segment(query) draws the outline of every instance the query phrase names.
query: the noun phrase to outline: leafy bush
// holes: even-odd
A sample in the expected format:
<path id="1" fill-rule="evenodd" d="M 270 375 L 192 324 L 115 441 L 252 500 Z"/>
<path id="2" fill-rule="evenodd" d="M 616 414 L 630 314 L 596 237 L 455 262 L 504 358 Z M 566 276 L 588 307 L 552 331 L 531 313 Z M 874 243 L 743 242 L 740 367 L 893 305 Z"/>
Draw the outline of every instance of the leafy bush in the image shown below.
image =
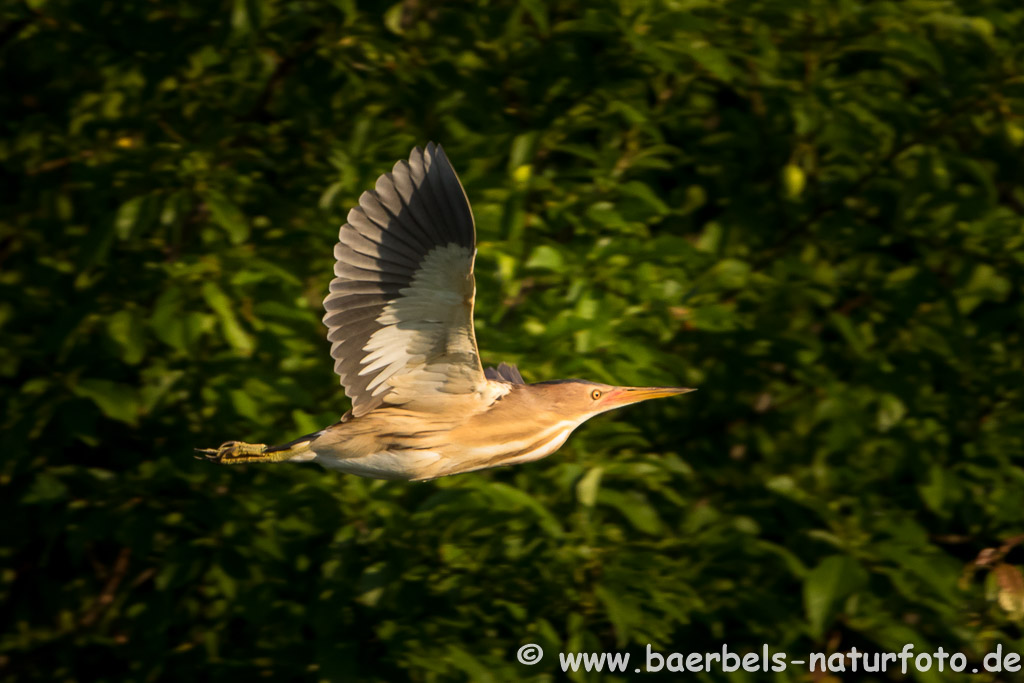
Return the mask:
<path id="1" fill-rule="evenodd" d="M 556 651 L 659 650 L 808 651 L 947 649 L 977 662 L 997 645 L 1024 653 L 1024 505 L 1024 219 L 1024 15 L 1017 2 L 662 1 L 405 3 L 358 8 L 350 1 L 31 0 L 0 9 L 1 95 L 0 340 L 3 554 L 0 670 L 8 680 L 300 679 L 321 680 L 558 680 Z M 588 422 L 558 454 L 536 464 L 415 484 L 368 481 L 303 465 L 221 468 L 191 459 L 191 449 L 233 438 L 278 444 L 331 423 L 345 410 L 319 320 L 337 225 L 378 175 L 429 139 L 442 142 L 461 175 L 478 220 L 478 337 L 486 362 L 517 361 L 529 381 L 575 376 L 619 384 L 687 384 L 701 391 Z M 515 661 L 518 646 L 541 643 L 548 658 L 531 669 Z M 796 666 L 778 680 L 805 680 Z"/>

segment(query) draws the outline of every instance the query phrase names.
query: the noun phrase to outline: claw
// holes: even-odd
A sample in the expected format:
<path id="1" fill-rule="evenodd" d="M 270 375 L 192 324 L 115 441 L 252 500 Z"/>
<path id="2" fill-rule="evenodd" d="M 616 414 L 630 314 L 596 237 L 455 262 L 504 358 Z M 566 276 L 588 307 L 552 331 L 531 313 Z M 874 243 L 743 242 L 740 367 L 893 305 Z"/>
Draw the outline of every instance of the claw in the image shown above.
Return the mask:
<path id="1" fill-rule="evenodd" d="M 224 464 L 237 464 L 262 460 L 260 456 L 266 449 L 265 444 L 252 444 L 235 441 L 229 441 L 214 449 L 195 449 L 196 453 L 202 454 L 202 456 L 193 456 L 198 459 L 202 459 Z"/>

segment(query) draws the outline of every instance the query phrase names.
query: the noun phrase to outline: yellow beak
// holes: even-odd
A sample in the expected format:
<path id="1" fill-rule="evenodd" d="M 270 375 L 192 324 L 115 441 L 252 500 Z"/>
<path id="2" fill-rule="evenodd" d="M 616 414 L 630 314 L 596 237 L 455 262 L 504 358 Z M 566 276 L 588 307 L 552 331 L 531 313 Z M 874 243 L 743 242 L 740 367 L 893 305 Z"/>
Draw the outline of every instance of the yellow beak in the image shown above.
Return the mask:
<path id="1" fill-rule="evenodd" d="M 605 401 L 612 407 L 618 407 L 653 399 L 673 396 L 696 391 L 696 388 L 674 387 L 619 387 L 606 394 Z"/>

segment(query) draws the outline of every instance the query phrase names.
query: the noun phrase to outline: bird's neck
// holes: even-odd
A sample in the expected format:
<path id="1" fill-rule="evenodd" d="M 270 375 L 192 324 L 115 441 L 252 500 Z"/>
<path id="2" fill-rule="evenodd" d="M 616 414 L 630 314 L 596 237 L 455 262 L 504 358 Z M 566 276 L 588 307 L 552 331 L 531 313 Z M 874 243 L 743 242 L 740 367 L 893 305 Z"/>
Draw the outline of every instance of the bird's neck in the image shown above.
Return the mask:
<path id="1" fill-rule="evenodd" d="M 471 416 L 450 435 L 452 442 L 462 444 L 460 459 L 467 470 L 523 463 L 540 459 L 554 452 L 564 443 L 571 433 L 584 420 L 572 420 L 544 408 L 525 392 L 512 391 L 479 414 Z"/>

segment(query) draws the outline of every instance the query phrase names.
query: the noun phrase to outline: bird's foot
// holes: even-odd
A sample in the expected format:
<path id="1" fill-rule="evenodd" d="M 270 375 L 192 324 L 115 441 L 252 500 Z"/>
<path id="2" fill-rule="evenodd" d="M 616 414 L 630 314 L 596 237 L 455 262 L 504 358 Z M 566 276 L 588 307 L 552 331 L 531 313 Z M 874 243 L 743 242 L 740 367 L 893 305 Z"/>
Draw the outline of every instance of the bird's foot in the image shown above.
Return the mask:
<path id="1" fill-rule="evenodd" d="M 223 464 L 238 464 L 275 461 L 277 459 L 264 454 L 268 447 L 263 444 L 252 444 L 235 441 L 229 441 L 214 449 L 194 449 L 202 456 L 195 456 L 200 459 L 204 459 Z"/>

